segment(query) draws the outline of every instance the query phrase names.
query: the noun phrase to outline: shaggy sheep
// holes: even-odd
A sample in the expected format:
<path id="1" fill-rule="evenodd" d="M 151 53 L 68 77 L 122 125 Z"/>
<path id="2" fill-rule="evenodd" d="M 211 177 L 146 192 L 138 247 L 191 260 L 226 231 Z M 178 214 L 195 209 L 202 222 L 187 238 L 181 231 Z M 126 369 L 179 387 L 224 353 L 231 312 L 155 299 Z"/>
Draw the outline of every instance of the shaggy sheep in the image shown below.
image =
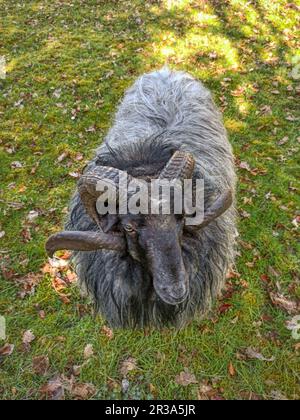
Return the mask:
<path id="1" fill-rule="evenodd" d="M 228 269 L 234 260 L 236 231 L 234 201 L 236 180 L 232 152 L 221 117 L 215 106 L 210 93 L 203 85 L 188 74 L 164 69 L 141 76 L 127 92 L 117 111 L 113 126 L 110 130 L 103 145 L 98 149 L 95 157 L 86 168 L 71 203 L 69 220 L 65 231 L 49 237 L 46 247 L 50 256 L 58 249 L 70 249 L 74 251 L 74 259 L 81 284 L 88 290 L 101 314 L 115 327 L 175 326 L 180 327 L 197 314 L 204 314 L 223 286 Z M 204 180 L 204 218 L 200 224 L 190 226 L 185 223 L 187 215 L 169 214 L 112 214 L 100 215 L 97 211 L 97 200 L 101 199 L 101 194 L 95 186 L 99 180 L 107 179 L 118 188 L 120 175 L 126 171 L 130 178 L 148 182 L 152 179 Z"/>

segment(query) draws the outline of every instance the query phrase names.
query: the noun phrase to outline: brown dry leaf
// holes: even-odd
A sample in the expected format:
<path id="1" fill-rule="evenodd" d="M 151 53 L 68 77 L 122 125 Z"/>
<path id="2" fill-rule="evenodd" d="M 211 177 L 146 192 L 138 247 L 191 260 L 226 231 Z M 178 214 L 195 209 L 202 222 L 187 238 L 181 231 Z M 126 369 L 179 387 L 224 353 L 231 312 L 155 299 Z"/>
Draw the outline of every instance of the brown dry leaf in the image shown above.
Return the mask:
<path id="1" fill-rule="evenodd" d="M 69 263 L 68 258 L 60 258 L 54 257 L 56 258 L 49 258 L 48 260 L 51 267 L 57 269 L 63 269 L 69 266 Z"/>
<path id="2" fill-rule="evenodd" d="M 292 315 L 297 314 L 299 310 L 297 302 L 294 301 L 287 298 L 281 294 L 273 292 L 270 292 L 270 296 L 271 300 L 274 305 L 279 307 L 284 310 L 288 313 Z"/>
<path id="3" fill-rule="evenodd" d="M 236 375 L 236 371 L 233 364 L 231 363 L 233 362 L 230 362 L 228 368 L 229 375 L 232 376 L 232 377 Z"/>
<path id="4" fill-rule="evenodd" d="M 272 390 L 270 394 L 270 399 L 275 400 L 281 400 L 285 401 L 289 400 L 286 396 L 279 391 L 277 390 Z"/>
<path id="5" fill-rule="evenodd" d="M 38 313 L 38 314 L 40 318 L 41 320 L 42 318 L 42 320 L 46 318 L 46 314 L 44 310 L 40 310 Z"/>
<path id="6" fill-rule="evenodd" d="M 70 298 L 69 300 L 70 295 L 65 293 L 65 291 L 68 286 L 66 282 L 58 276 L 57 276 L 53 278 L 51 283 L 53 288 L 55 291 L 59 296 L 59 297 L 64 304 L 69 304 L 70 302 Z"/>
<path id="7" fill-rule="evenodd" d="M 72 365 L 72 372 L 74 376 L 78 376 L 80 375 L 82 366 L 78 365 L 74 365 L 73 367 Z"/>
<path id="8" fill-rule="evenodd" d="M 54 289 L 58 294 L 62 294 L 65 290 L 67 286 L 67 285 L 64 280 L 63 281 L 60 277 L 56 276 L 52 281 L 52 286 Z"/>
<path id="9" fill-rule="evenodd" d="M 12 169 L 18 169 L 23 168 L 23 164 L 22 163 L 18 161 L 15 161 L 10 164 L 12 165 L 10 165 Z"/>
<path id="10" fill-rule="evenodd" d="M 68 283 L 76 283 L 78 279 L 78 278 L 75 272 L 71 270 L 67 270 L 65 274 L 64 275 L 64 276 Z"/>
<path id="11" fill-rule="evenodd" d="M 33 363 L 32 361 L 33 369 L 34 373 L 38 375 L 45 375 L 47 372 L 50 366 L 49 359 L 47 356 L 38 356 L 33 358 Z"/>
<path id="12" fill-rule="evenodd" d="M 239 165 L 240 168 L 243 169 L 248 170 L 246 171 L 251 172 L 251 169 L 248 163 L 244 161 L 242 161 Z"/>
<path id="13" fill-rule="evenodd" d="M 156 387 L 151 383 L 149 385 L 149 390 L 152 395 L 156 395 L 157 393 Z"/>
<path id="14" fill-rule="evenodd" d="M 86 360 L 90 358 L 94 355 L 93 346 L 92 344 L 88 344 L 88 346 L 87 344 L 84 350 L 84 359 L 86 359 Z"/>
<path id="15" fill-rule="evenodd" d="M 277 144 L 281 146 L 282 145 L 283 145 L 288 142 L 289 138 L 288 136 L 284 136 L 280 141 L 279 140 Z"/>
<path id="16" fill-rule="evenodd" d="M 77 153 L 75 157 L 75 160 L 78 161 L 82 161 L 84 157 L 83 154 L 79 153 Z"/>
<path id="17" fill-rule="evenodd" d="M 120 375 L 121 373 L 122 377 L 126 377 L 128 373 L 129 372 L 137 369 L 137 362 L 135 358 L 129 357 L 128 359 L 124 360 L 121 364 L 120 371 Z"/>
<path id="18" fill-rule="evenodd" d="M 261 106 L 260 109 L 261 114 L 264 115 L 272 114 L 272 108 L 268 105 L 263 105 L 265 106 Z"/>
<path id="19" fill-rule="evenodd" d="M 113 340 L 114 335 L 112 330 L 108 327 L 107 326 L 103 326 L 101 329 L 101 331 L 107 338 L 111 340 L 112 338 Z"/>
<path id="20" fill-rule="evenodd" d="M 191 384 L 197 384 L 198 382 L 196 379 L 195 375 L 187 371 L 181 371 L 180 374 L 175 377 L 175 382 L 180 385 L 185 386 L 187 386 Z"/>
<path id="21" fill-rule="evenodd" d="M 119 382 L 112 378 L 108 377 L 107 384 L 109 390 L 113 392 L 113 391 L 117 391 L 117 392 L 121 390 L 121 387 Z"/>
<path id="22" fill-rule="evenodd" d="M 238 242 L 244 249 L 251 250 L 253 249 L 253 245 L 250 243 L 246 242 L 242 240 L 238 240 Z"/>
<path id="23" fill-rule="evenodd" d="M 81 175 L 79 174 L 81 173 L 75 172 L 70 172 L 68 175 L 73 178 L 78 179 L 79 179 Z"/>
<path id="24" fill-rule="evenodd" d="M 60 163 L 64 161 L 69 155 L 69 152 L 64 152 L 57 158 L 57 162 Z"/>
<path id="25" fill-rule="evenodd" d="M 10 356 L 13 353 L 14 349 L 14 345 L 12 344 L 8 344 L 8 343 L 6 344 L 2 347 L 0 349 L 0 357 Z"/>
<path id="26" fill-rule="evenodd" d="M 206 383 L 201 383 L 197 392 L 197 399 L 200 400 L 210 400 L 212 396 L 214 396 L 217 392 L 212 386 Z"/>
<path id="27" fill-rule="evenodd" d="M 21 285 L 21 289 L 18 293 L 18 296 L 22 299 L 23 299 L 27 296 L 31 296 L 35 293 L 35 289 L 42 279 L 42 277 L 40 273 L 30 273 L 23 277 L 21 277 L 16 279 L 17 284 Z"/>
<path id="28" fill-rule="evenodd" d="M 22 342 L 23 344 L 28 345 L 34 341 L 36 337 L 34 335 L 31 330 L 27 330 L 23 335 Z"/>
<path id="29" fill-rule="evenodd" d="M 57 377 L 49 381 L 47 384 L 40 388 L 40 392 L 42 396 L 49 400 L 64 400 L 64 389 L 61 378 Z"/>
<path id="30" fill-rule="evenodd" d="M 33 222 L 38 218 L 40 214 L 39 213 L 39 212 L 35 210 L 32 210 L 28 213 L 27 218 L 28 222 L 32 223 Z"/>
<path id="31" fill-rule="evenodd" d="M 21 232 L 22 242 L 27 243 L 31 241 L 32 239 L 31 232 L 29 228 L 30 227 L 24 227 Z"/>
<path id="32" fill-rule="evenodd" d="M 250 347 L 247 347 L 244 352 L 245 356 L 249 359 L 255 359 L 263 361 L 272 362 L 275 360 L 275 357 L 267 358 L 263 356 L 263 355 L 259 353 L 254 349 Z"/>
<path id="33" fill-rule="evenodd" d="M 300 343 L 298 343 L 294 345 L 294 348 L 296 352 L 300 351 Z"/>
<path id="34" fill-rule="evenodd" d="M 70 391 L 71 395 L 78 399 L 85 400 L 86 400 L 92 397 L 96 392 L 96 387 L 92 384 L 86 383 L 80 384 L 82 383 L 77 383 L 79 384 L 74 384 Z"/>

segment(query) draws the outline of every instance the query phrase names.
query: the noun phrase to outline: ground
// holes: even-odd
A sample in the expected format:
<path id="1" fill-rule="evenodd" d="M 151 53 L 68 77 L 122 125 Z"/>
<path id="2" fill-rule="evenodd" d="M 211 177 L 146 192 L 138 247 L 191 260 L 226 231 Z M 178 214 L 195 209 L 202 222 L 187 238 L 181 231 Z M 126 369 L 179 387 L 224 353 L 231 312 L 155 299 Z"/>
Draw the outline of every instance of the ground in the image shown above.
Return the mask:
<path id="1" fill-rule="evenodd" d="M 299 170 L 299 136 L 300 50 L 299 35 L 300 3 L 277 0 L 120 1 L 78 0 L 11 1 L 1 0 L 0 54 L 6 61 L 6 75 L 0 72 L 0 153 L 1 175 L 0 198 L 0 315 L 6 319 L 6 339 L 0 339 L 0 399 L 76 398 L 209 399 L 299 399 L 299 343 L 296 326 L 291 326 L 300 310 L 299 255 L 296 239 L 299 220 L 299 184 L 296 178 Z M 238 178 L 239 250 L 236 267 L 229 273 L 228 284 L 223 296 L 206 320 L 193 322 L 181 331 L 111 331 L 100 316 L 94 317 L 91 303 L 79 294 L 64 253 L 54 266 L 48 263 L 44 248 L 46 237 L 62 228 L 67 205 L 81 170 L 102 140 L 112 122 L 115 109 L 125 90 L 141 74 L 167 64 L 172 68 L 186 70 L 210 88 L 220 109 L 235 153 Z"/>

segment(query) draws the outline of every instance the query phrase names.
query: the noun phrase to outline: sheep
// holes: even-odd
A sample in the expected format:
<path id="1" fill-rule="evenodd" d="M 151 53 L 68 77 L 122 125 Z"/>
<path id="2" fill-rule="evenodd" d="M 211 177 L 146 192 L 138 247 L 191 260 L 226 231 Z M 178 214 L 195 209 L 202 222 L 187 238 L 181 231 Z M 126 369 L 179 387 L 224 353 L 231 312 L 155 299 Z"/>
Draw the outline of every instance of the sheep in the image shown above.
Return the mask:
<path id="1" fill-rule="evenodd" d="M 194 318 L 205 316 L 224 285 L 228 269 L 234 262 L 237 231 L 235 205 L 236 178 L 232 150 L 220 114 L 215 105 L 210 92 L 204 85 L 185 72 L 172 71 L 165 67 L 160 70 L 142 75 L 127 91 L 117 110 L 113 126 L 109 131 L 104 142 L 97 150 L 95 156 L 85 169 L 70 205 L 70 211 L 65 231 L 52 235 L 45 246 L 50 257 L 59 249 L 72 249 L 74 261 L 81 286 L 91 295 L 97 309 L 112 327 L 120 328 L 171 327 L 181 328 Z M 100 215 L 97 210 L 97 200 L 101 199 L 101 194 L 97 191 L 96 184 L 100 179 L 109 179 L 112 184 L 117 186 L 120 176 L 124 171 L 133 179 L 148 181 L 152 179 L 202 179 L 204 183 L 204 219 L 198 226 L 187 226 L 186 215 L 168 214 L 113 214 Z"/>

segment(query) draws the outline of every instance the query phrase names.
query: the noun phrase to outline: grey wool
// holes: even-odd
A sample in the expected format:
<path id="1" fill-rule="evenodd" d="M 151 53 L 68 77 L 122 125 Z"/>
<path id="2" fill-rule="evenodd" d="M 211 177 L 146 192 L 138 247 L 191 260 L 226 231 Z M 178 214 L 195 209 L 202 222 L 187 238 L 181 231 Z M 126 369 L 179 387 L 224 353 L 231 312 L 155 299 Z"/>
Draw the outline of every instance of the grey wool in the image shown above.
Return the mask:
<path id="1" fill-rule="evenodd" d="M 222 192 L 229 189 L 233 195 L 233 204 L 217 218 L 210 223 L 192 233 L 183 231 L 180 240 L 182 259 L 188 278 L 188 295 L 183 302 L 171 305 L 162 300 L 153 287 L 152 273 L 144 262 L 134 258 L 130 253 L 120 253 L 113 250 L 74 251 L 74 262 L 81 285 L 88 291 L 98 310 L 112 327 L 133 328 L 174 326 L 180 328 L 193 319 L 206 313 L 224 285 L 228 269 L 234 263 L 237 230 L 234 203 L 236 180 L 232 150 L 221 116 L 214 103 L 210 91 L 201 83 L 185 72 L 177 72 L 164 68 L 158 71 L 143 75 L 128 89 L 117 110 L 113 124 L 106 137 L 104 142 L 98 149 L 94 158 L 87 166 L 85 173 L 100 165 L 125 170 L 136 178 L 148 176 L 156 177 L 175 151 L 189 152 L 196 161 L 192 179 L 199 178 L 204 179 L 205 193 L 204 209 L 208 209 Z M 88 215 L 77 190 L 71 202 L 69 216 L 66 227 L 68 231 L 98 231 L 97 223 Z M 171 258 L 172 249 L 165 247 L 164 260 Z"/>

